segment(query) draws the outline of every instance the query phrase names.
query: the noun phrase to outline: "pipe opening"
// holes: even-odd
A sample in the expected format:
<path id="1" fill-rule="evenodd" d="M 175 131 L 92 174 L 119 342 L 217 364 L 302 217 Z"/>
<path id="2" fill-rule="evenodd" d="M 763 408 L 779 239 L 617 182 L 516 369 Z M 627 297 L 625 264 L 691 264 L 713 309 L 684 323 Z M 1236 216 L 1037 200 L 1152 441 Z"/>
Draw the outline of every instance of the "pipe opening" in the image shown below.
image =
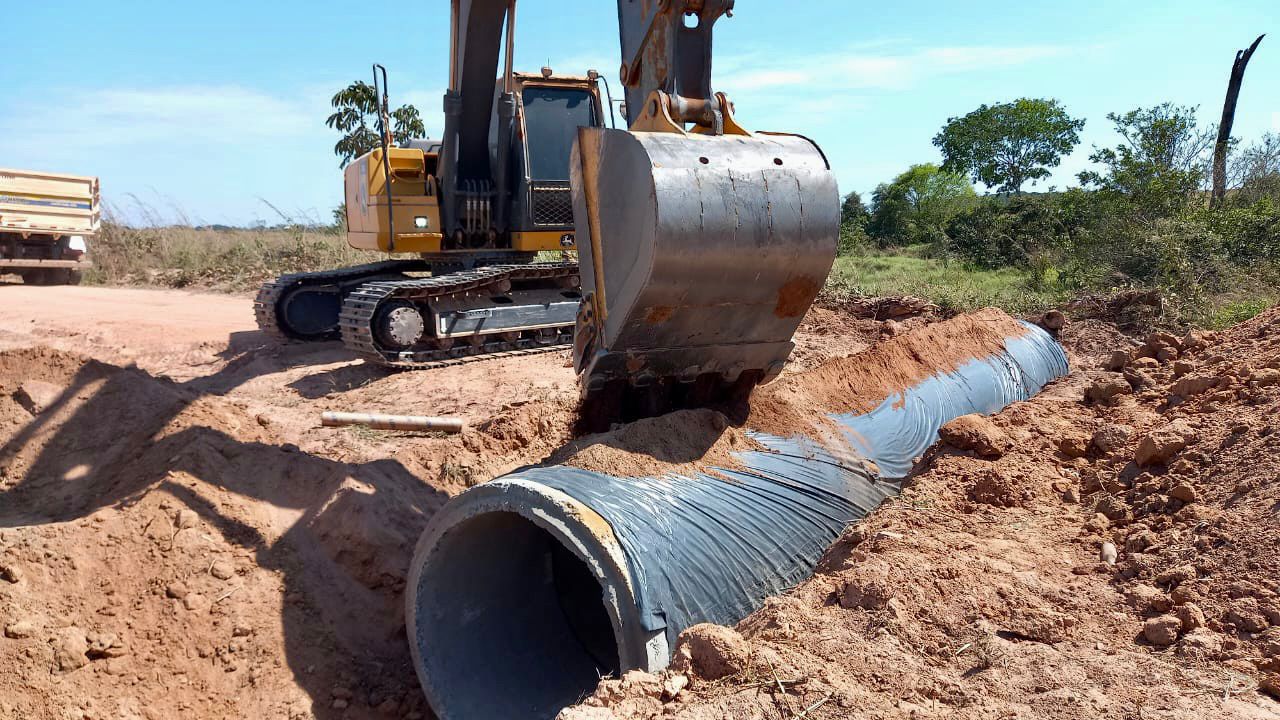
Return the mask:
<path id="1" fill-rule="evenodd" d="M 620 676 L 618 643 L 599 581 L 583 561 L 548 532 L 522 516 L 508 511 L 479 514 L 451 528 L 439 541 L 422 569 L 417 588 L 416 640 L 436 705 L 450 718 L 554 718 L 563 708 L 590 694 L 602 676 Z"/>

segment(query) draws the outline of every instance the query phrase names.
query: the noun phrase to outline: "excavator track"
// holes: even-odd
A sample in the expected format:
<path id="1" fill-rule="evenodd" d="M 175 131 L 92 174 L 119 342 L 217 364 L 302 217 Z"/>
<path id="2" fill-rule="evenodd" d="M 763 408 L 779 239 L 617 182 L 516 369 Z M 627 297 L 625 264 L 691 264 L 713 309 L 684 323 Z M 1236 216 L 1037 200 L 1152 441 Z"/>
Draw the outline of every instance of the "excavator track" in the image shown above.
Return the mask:
<path id="1" fill-rule="evenodd" d="M 558 350 L 572 343 L 579 282 L 577 263 L 545 263 L 521 265 L 495 265 L 428 278 L 371 282 L 360 285 L 345 298 L 340 316 L 340 333 L 345 346 L 368 361 L 399 369 L 431 369 L 499 356 L 529 355 Z M 424 318 L 422 336 L 410 344 L 398 346 L 388 341 L 384 328 L 388 310 L 411 308 Z M 522 308 L 516 298 L 537 293 L 557 301 Z M 460 331 L 441 333 L 443 329 L 461 323 L 466 326 Z M 512 324 L 510 319 L 523 310 L 525 314 Z M 441 304 L 449 304 L 453 309 L 442 311 Z"/>
<path id="2" fill-rule="evenodd" d="M 337 339 L 340 335 L 337 324 L 330 330 L 318 330 L 310 327 L 308 332 L 288 327 L 281 313 L 290 294 L 305 290 L 331 293 L 341 299 L 342 290 L 369 279 L 400 275 L 410 272 L 425 272 L 431 270 L 431 263 L 419 260 L 392 260 L 325 271 L 291 274 L 282 276 L 263 284 L 254 300 L 254 311 L 258 326 L 265 334 L 279 339 L 310 340 Z M 327 325 L 320 322 L 315 325 Z"/>

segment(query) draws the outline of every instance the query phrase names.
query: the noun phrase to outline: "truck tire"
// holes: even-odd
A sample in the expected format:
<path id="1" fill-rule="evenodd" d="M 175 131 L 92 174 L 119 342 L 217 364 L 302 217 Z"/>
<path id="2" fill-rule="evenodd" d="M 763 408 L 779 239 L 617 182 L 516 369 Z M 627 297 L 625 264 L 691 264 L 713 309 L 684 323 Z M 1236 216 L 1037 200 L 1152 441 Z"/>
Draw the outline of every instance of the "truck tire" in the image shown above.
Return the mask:
<path id="1" fill-rule="evenodd" d="M 40 286 L 67 285 L 78 285 L 81 280 L 81 272 L 77 270 L 55 268 L 51 269 L 43 268 L 23 270 L 20 274 L 26 284 Z"/>

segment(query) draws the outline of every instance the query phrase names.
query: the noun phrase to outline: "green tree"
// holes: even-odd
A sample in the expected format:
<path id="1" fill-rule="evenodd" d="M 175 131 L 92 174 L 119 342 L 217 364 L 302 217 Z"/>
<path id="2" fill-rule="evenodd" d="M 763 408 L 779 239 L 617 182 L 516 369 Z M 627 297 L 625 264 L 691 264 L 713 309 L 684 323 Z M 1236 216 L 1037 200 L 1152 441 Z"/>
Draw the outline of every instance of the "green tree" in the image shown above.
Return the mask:
<path id="1" fill-rule="evenodd" d="M 914 165 L 889 183 L 878 186 L 872 196 L 871 216 L 867 225 L 867 233 L 882 247 L 895 245 L 937 242 L 945 240 L 944 229 L 951 218 L 977 201 L 977 195 L 965 175 L 945 171 L 933 164 Z"/>
<path id="2" fill-rule="evenodd" d="M 858 192 L 850 192 L 844 198 L 841 211 L 841 227 L 858 228 L 865 228 L 871 214 L 864 204 Z"/>
<path id="3" fill-rule="evenodd" d="M 1080 142 L 1078 134 L 1085 124 L 1084 120 L 1071 118 L 1056 100 L 1022 98 L 1012 102 L 981 106 L 963 117 L 951 118 L 932 141 L 944 155 L 943 170 L 969 174 L 973 180 L 1002 192 L 1020 192 L 1023 184 L 1050 176 L 1049 168 L 1058 166 L 1063 155 L 1070 153 Z"/>
<path id="4" fill-rule="evenodd" d="M 838 255 L 844 256 L 859 254 L 869 243 L 866 228 L 870 218 L 870 212 L 864 204 L 859 193 L 850 191 L 844 198 L 841 209 L 841 219 L 838 249 Z"/>
<path id="5" fill-rule="evenodd" d="M 334 151 L 341 159 L 340 167 L 346 167 L 351 161 L 381 146 L 378 134 L 378 100 L 374 87 L 362 81 L 356 81 L 333 96 L 331 104 L 335 111 L 326 119 L 326 125 L 344 134 L 335 145 Z M 392 139 L 397 144 L 403 144 L 414 138 L 424 137 L 426 131 L 418 110 L 414 106 L 406 104 L 390 112 Z"/>
<path id="6" fill-rule="evenodd" d="M 1111 113 L 1107 116 L 1124 142 L 1115 147 L 1096 149 L 1089 159 L 1104 166 L 1104 172 L 1086 171 L 1078 175 L 1082 183 L 1128 199 L 1139 218 L 1146 221 L 1169 216 L 1183 209 L 1192 196 L 1203 184 L 1207 174 L 1210 149 L 1214 143 L 1216 128 L 1200 128 L 1196 119 L 1196 108 L 1164 104 L 1150 108 L 1140 108 L 1124 114 Z"/>

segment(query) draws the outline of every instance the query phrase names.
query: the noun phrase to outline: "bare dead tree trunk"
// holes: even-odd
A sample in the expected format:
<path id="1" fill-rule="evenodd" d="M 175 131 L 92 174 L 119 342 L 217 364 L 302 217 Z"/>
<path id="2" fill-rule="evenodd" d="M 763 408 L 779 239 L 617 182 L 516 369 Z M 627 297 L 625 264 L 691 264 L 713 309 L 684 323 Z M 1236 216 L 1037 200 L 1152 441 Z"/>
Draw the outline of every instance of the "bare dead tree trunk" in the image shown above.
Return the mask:
<path id="1" fill-rule="evenodd" d="M 1211 207 L 1215 207 L 1221 203 L 1226 194 L 1226 161 L 1237 102 L 1247 64 L 1258 46 L 1266 34 L 1259 36 L 1248 49 L 1237 52 L 1231 73 L 1214 153 L 1213 168 Z"/>

